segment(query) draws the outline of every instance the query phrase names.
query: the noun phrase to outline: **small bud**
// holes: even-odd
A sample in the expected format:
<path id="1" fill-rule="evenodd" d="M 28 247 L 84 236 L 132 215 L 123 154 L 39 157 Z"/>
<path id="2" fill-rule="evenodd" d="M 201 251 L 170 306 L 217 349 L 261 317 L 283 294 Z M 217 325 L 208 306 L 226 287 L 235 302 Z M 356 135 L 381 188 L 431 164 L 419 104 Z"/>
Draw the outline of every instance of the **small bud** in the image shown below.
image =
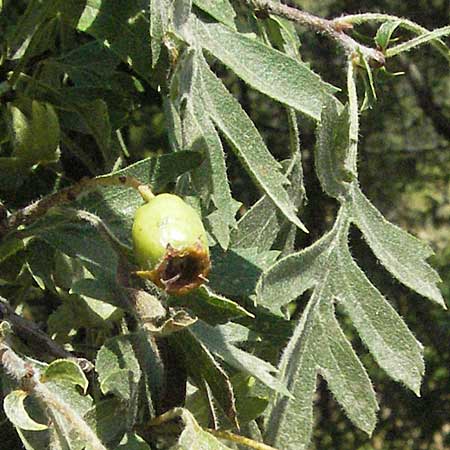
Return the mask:
<path id="1" fill-rule="evenodd" d="M 204 283 L 210 268 L 209 252 L 206 233 L 200 218 L 196 211 L 179 197 L 171 194 L 160 194 L 150 199 L 136 211 L 132 231 L 133 244 L 136 259 L 142 270 L 136 273 L 142 277 L 149 279 L 170 294 L 181 295 L 190 291 Z"/>

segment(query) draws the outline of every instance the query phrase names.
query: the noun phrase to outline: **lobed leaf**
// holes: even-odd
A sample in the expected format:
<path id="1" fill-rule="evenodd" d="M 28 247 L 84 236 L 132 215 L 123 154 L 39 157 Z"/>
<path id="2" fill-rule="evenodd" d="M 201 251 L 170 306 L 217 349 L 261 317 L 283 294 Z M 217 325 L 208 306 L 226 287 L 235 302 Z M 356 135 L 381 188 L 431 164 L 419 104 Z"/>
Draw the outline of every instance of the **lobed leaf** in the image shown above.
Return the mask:
<path id="1" fill-rule="evenodd" d="M 390 377 L 397 381 L 401 381 L 419 396 L 421 380 L 424 373 L 423 348 L 410 331 L 402 319 L 390 304 L 370 282 L 362 271 L 353 260 L 347 247 L 340 247 L 337 251 L 337 269 L 333 275 L 335 295 L 339 303 L 343 305 L 358 333 L 379 365 L 383 368 Z"/>
<path id="2" fill-rule="evenodd" d="M 401 282 L 423 296 L 439 304 L 445 308 L 445 304 L 441 293 L 436 285 L 440 280 L 439 276 L 425 260 L 433 253 L 430 247 L 386 220 L 378 210 L 372 204 L 356 186 L 352 191 L 352 204 L 355 222 L 375 255 L 386 268 L 390 272 Z"/>

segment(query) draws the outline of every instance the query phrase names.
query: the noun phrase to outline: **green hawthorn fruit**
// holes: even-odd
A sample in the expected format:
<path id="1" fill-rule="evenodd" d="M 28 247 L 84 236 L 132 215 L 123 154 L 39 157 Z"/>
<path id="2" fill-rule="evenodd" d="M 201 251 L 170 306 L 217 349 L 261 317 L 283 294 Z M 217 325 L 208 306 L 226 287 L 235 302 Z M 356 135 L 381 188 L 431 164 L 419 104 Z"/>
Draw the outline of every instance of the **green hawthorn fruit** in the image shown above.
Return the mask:
<path id="1" fill-rule="evenodd" d="M 136 273 L 141 276 L 149 279 L 169 293 L 178 295 L 185 294 L 205 282 L 210 268 L 209 252 L 206 233 L 201 220 L 196 211 L 179 197 L 171 194 L 161 194 L 152 198 L 137 210 L 133 223 L 132 234 L 135 257 L 142 270 Z"/>

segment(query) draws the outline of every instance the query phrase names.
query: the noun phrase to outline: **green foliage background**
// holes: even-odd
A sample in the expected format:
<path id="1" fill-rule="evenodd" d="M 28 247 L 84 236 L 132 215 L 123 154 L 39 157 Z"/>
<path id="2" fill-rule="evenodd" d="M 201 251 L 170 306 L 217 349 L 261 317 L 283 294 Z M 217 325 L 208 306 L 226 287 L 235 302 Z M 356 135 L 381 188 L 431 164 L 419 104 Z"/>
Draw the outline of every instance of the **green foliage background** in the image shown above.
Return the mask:
<path id="1" fill-rule="evenodd" d="M 59 91 L 42 93 L 28 78 L 18 79 L 18 84 L 58 106 L 58 120 L 47 110 L 45 124 L 59 120 L 61 134 L 49 132 L 43 142 L 34 142 L 32 137 L 25 137 L 12 145 L 4 114 L 1 120 L 0 197 L 9 210 L 22 207 L 37 198 L 89 176 L 107 173 L 148 157 L 167 154 L 175 136 L 168 135 L 161 98 L 156 89 L 168 60 L 178 57 L 161 49 L 159 65 L 148 71 L 147 62 L 155 48 L 139 48 L 139 34 L 120 35 L 120 27 L 107 38 L 115 53 L 93 42 L 91 52 L 79 52 L 80 48 L 102 32 L 101 23 L 93 24 L 85 17 L 88 34 L 73 30 L 73 10 L 69 9 L 62 20 L 49 21 L 29 54 L 22 55 L 19 69 L 9 60 L 0 67 L 0 83 L 12 69 L 51 84 L 66 72 L 72 81 Z M 431 262 L 444 280 L 440 286 L 447 304 L 450 297 L 450 78 L 448 63 L 427 46 L 388 61 L 389 72 L 405 71 L 405 75 L 377 80 L 378 101 L 361 116 L 359 170 L 363 191 L 388 219 L 429 243 L 436 253 Z M 378 424 L 371 438 L 352 425 L 323 382 L 319 384 L 315 409 L 316 421 L 312 449 L 444 449 L 450 447 L 450 324 L 448 313 L 396 282 L 374 257 L 354 226 L 349 237 L 352 254 L 374 284 L 390 301 L 425 348 L 426 371 L 419 398 L 387 377 L 368 353 L 349 319 L 338 309 L 339 320 L 370 375 L 381 407 Z M 90 293 L 82 283 L 74 284 L 86 267 L 95 272 L 88 255 L 81 263 L 61 255 L 72 253 L 53 233 L 43 230 L 40 235 L 60 249 L 56 287 L 49 290 L 46 277 L 54 277 L 45 270 L 48 245 L 36 250 L 4 249 L 0 259 L 1 295 L 21 306 L 21 315 L 45 326 L 47 330 L 91 360 L 106 339 L 117 334 L 120 321 L 114 308 L 90 304 L 82 310 L 60 308 L 61 287 L 71 288 L 74 294 Z M 219 63 L 207 60 L 257 126 L 273 155 L 279 162 L 289 157 L 289 134 L 284 107 L 254 90 Z M 336 201 L 324 194 L 314 170 L 315 129 L 312 121 L 303 116 L 299 119 L 303 165 L 308 203 L 299 215 L 311 234 L 296 233 L 296 248 L 303 248 L 313 243 L 331 227 L 337 210 Z M 430 29 L 449 25 L 450 3 L 446 1 L 296 1 L 301 8 L 321 16 L 334 17 L 344 13 L 379 11 L 409 18 Z M 346 86 L 342 52 L 327 38 L 300 28 L 301 56 L 326 81 L 335 86 Z M 223 192 L 223 198 L 233 197 L 244 204 L 238 214 L 243 214 L 261 195 L 229 146 L 224 144 L 231 193 Z M 0 25 L 10 38 L 28 2 L 4 2 Z M 22 113 L 33 114 L 38 106 L 14 97 L 14 93 L 0 91 L 4 111 L 14 102 L 13 117 L 20 122 Z M 0 430 L 3 448 L 13 449 L 22 447 L 11 424 L 3 415 Z M 253 347 L 248 341 L 248 350 L 276 365 L 277 357 L 270 346 Z M 83 330 L 73 342 L 68 338 L 77 316 L 84 317 Z M 228 218 L 230 228 L 237 206 L 227 200 L 219 206 Z M 112 212 L 111 228 L 122 238 L 124 218 Z M 83 207 L 100 215 L 102 204 L 90 197 Z M 173 189 L 174 183 L 154 170 L 155 179 L 162 181 L 161 190 Z M 234 293 L 228 282 L 211 279 L 232 298 Z M 122 52 L 132 55 L 131 68 L 116 56 Z M 107 209 L 114 207 L 115 189 L 109 193 Z M 105 268 L 116 257 L 105 250 Z M 147 172 L 138 165 L 134 174 L 145 179 Z M 291 329 L 280 326 L 281 340 L 286 339 Z M 294 316 L 301 311 L 301 301 L 292 305 Z M 365 27 L 360 32 L 373 36 L 375 27 Z M 269 261 L 255 260 L 263 270 L 270 266 Z M 87 234 L 84 241 L 93 245 L 97 237 Z M 130 210 L 141 202 L 136 197 L 129 205 Z M 191 106 L 197 111 L 209 105 L 205 103 Z M 38 254 L 41 258 L 28 258 L 29 253 Z M 338 92 L 337 97 L 345 102 L 345 95 Z M 51 143 L 61 141 L 60 150 Z M 255 284 L 255 273 L 248 277 Z M 186 165 L 179 173 L 192 169 Z M 239 1 L 234 3 L 239 14 Z M 24 271 L 24 263 L 32 270 Z M 40 286 L 48 286 L 43 294 Z M 228 261 L 218 258 L 227 267 Z M 18 36 L 17 49 L 22 44 Z"/>

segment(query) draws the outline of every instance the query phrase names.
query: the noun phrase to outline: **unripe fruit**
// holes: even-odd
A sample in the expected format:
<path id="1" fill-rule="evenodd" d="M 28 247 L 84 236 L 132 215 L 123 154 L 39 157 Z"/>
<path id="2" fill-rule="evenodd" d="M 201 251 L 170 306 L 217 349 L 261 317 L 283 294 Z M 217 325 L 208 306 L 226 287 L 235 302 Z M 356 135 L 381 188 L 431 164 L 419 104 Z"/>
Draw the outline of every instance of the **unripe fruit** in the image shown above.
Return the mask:
<path id="1" fill-rule="evenodd" d="M 59 156 L 58 146 L 60 139 L 60 129 L 58 117 L 53 107 L 49 104 L 40 102 L 33 100 L 31 104 L 9 105 L 11 120 L 11 128 L 13 132 L 14 156 L 20 159 L 25 165 L 30 166 L 38 163 L 43 164 L 47 164 L 58 160 Z"/>
<path id="2" fill-rule="evenodd" d="M 135 257 L 142 270 L 136 273 L 141 276 L 149 279 L 169 293 L 178 295 L 185 294 L 205 282 L 210 268 L 209 252 L 206 233 L 200 218 L 195 210 L 176 195 L 168 194 L 160 194 L 150 199 L 136 211 L 132 230 L 132 234 Z"/>

